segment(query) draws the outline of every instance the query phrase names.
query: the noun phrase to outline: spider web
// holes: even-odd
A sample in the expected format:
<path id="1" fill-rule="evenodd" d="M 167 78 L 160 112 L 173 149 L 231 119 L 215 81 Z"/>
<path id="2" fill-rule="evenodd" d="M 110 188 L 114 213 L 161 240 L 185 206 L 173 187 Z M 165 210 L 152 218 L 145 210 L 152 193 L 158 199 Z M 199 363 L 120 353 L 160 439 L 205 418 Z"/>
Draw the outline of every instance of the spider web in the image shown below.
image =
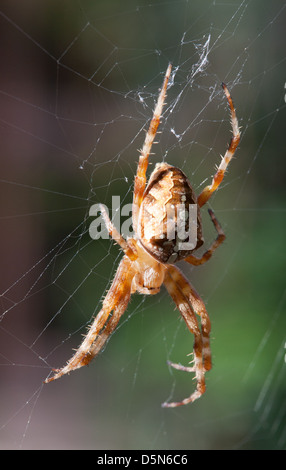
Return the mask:
<path id="1" fill-rule="evenodd" d="M 285 151 L 284 134 L 286 85 L 284 35 L 286 15 L 286 2 L 249 0 L 219 2 L 213 1 L 112 2 L 68 1 L 21 2 L 1 1 L 1 75 L 0 80 L 1 112 L 1 256 L 2 262 L 1 293 L 0 354 L 1 392 L 0 445 L 2 449 L 70 448 L 115 449 L 286 449 L 285 356 L 285 230 Z M 179 167 L 188 175 L 197 193 L 209 182 L 230 138 L 229 114 L 220 84 L 223 80 L 231 91 L 242 132 L 240 147 L 222 185 L 210 202 L 228 238 L 209 263 L 196 269 L 180 265 L 206 303 L 212 323 L 213 370 L 206 375 L 207 393 L 194 404 L 172 410 L 159 407 L 167 399 L 182 399 L 190 394 L 195 384 L 190 375 L 168 369 L 167 360 L 186 364 L 194 341 L 165 292 L 150 298 L 134 295 L 126 313 L 102 354 L 89 366 L 51 384 L 42 385 L 52 368 L 64 365 L 79 344 L 93 316 L 98 311 L 122 255 L 110 240 L 92 240 L 89 235 L 91 205 L 101 202 L 111 208 L 113 195 L 120 196 L 121 206 L 132 201 L 132 189 L 138 156 L 168 62 L 174 64 L 166 104 L 149 171 L 161 160 Z M 205 210 L 203 224 L 206 244 L 210 244 L 215 235 Z"/>

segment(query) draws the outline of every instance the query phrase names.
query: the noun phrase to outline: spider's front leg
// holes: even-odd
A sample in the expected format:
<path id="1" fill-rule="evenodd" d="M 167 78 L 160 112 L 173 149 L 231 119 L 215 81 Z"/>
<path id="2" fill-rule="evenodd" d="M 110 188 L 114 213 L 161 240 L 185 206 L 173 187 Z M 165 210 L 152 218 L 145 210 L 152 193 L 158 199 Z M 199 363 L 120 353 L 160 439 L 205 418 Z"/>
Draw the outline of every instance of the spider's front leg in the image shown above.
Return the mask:
<path id="1" fill-rule="evenodd" d="M 55 374 L 51 377 L 49 377 L 44 381 L 47 383 L 90 363 L 90 362 L 100 351 L 111 334 L 115 329 L 122 315 L 126 309 L 130 298 L 132 280 L 135 274 L 133 265 L 131 260 L 125 255 L 120 263 L 112 284 L 103 302 L 102 308 L 95 318 L 88 332 L 83 341 L 73 356 L 63 368 L 54 370 Z M 109 318 L 109 314 L 113 311 L 113 315 Z"/>
<path id="2" fill-rule="evenodd" d="M 199 295 L 195 289 L 185 277 L 181 271 L 175 266 L 169 266 L 169 273 L 171 274 L 172 278 L 185 297 L 191 305 L 193 311 L 199 316 L 201 320 L 201 324 L 203 347 L 203 362 L 205 371 L 209 371 L 212 367 L 210 341 L 211 322 L 204 303 L 202 299 Z M 176 368 L 181 370 L 192 371 L 191 368 L 180 366 L 179 367 L 175 364 L 171 363 L 172 366 Z"/>
<path id="3" fill-rule="evenodd" d="M 189 329 L 194 335 L 194 344 L 193 348 L 194 354 L 194 367 L 186 367 L 171 363 L 169 364 L 177 369 L 189 372 L 195 372 L 197 384 L 196 390 L 187 398 L 179 402 L 166 402 L 161 405 L 164 407 L 175 407 L 188 404 L 199 398 L 205 391 L 205 371 L 209 368 L 211 368 L 211 362 L 209 344 L 209 338 L 210 324 L 207 314 L 200 309 L 204 334 L 201 333 L 198 322 L 191 303 L 191 285 L 187 293 L 184 277 L 180 278 L 180 272 L 176 267 L 169 265 L 165 278 L 164 283 L 169 293 L 173 299 L 186 323 Z"/>

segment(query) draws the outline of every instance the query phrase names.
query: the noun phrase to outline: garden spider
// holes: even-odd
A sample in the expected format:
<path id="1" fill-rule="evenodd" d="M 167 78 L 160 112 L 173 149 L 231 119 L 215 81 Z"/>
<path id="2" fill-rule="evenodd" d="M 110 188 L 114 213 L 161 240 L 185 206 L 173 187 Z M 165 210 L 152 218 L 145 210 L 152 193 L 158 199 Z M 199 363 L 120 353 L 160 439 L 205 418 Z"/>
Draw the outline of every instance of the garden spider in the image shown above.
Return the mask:
<path id="1" fill-rule="evenodd" d="M 193 254 L 203 243 L 200 209 L 208 200 L 221 183 L 228 165 L 239 143 L 240 133 L 233 103 L 226 86 L 222 84 L 231 112 L 232 137 L 227 150 L 209 186 L 206 186 L 197 198 L 187 178 L 181 170 L 166 163 L 157 164 L 146 187 L 146 174 L 150 152 L 159 125 L 171 71 L 171 64 L 169 64 L 139 159 L 134 186 L 132 217 L 134 237 L 125 240 L 116 229 L 102 206 L 102 215 L 110 235 L 120 246 L 124 253 L 111 286 L 102 304 L 102 308 L 95 318 L 79 348 L 63 368 L 54 370 L 54 375 L 46 379 L 46 383 L 56 379 L 76 369 L 86 365 L 99 353 L 117 325 L 128 304 L 131 294 L 137 292 L 150 295 L 158 294 L 163 283 L 174 301 L 194 338 L 192 367 L 187 367 L 173 363 L 168 364 L 177 369 L 195 373 L 196 381 L 196 389 L 189 397 L 177 402 L 162 403 L 163 407 L 175 407 L 188 404 L 199 398 L 205 391 L 205 372 L 211 369 L 210 332 L 211 326 L 209 317 L 202 299 L 174 263 L 182 259 L 193 265 L 198 266 L 209 260 L 213 253 L 224 240 L 225 236 L 213 212 L 208 210 L 218 236 L 208 250 L 198 259 Z M 166 224 L 168 208 L 175 207 L 183 201 L 187 206 L 197 204 L 196 229 L 196 241 L 192 249 L 181 251 L 176 232 L 172 241 L 166 238 Z M 201 318 L 201 330 L 196 315 Z"/>

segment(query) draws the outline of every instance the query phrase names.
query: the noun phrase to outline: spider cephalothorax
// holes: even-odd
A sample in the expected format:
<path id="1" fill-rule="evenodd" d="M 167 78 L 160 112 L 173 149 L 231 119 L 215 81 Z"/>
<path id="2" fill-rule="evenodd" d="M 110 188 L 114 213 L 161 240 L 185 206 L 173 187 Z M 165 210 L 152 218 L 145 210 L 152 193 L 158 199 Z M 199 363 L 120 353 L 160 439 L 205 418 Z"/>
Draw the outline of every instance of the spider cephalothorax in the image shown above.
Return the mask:
<path id="1" fill-rule="evenodd" d="M 93 321 L 85 338 L 73 356 L 62 369 L 57 369 L 52 377 L 48 377 L 45 382 L 49 382 L 89 363 L 99 352 L 116 327 L 128 304 L 131 294 L 136 292 L 149 295 L 158 294 L 163 283 L 171 296 L 185 321 L 187 326 L 194 336 L 193 363 L 191 367 L 173 363 L 169 363 L 173 368 L 195 373 L 197 385 L 195 390 L 189 397 L 178 402 L 162 403 L 166 407 L 174 407 L 191 403 L 205 392 L 205 372 L 211 369 L 210 333 L 211 327 L 209 317 L 202 299 L 174 263 L 182 259 L 193 265 L 204 264 L 225 238 L 224 234 L 213 212 L 209 209 L 209 213 L 217 233 L 217 237 L 208 250 L 199 258 L 193 254 L 203 243 L 200 209 L 208 200 L 221 183 L 228 165 L 239 143 L 240 135 L 237 119 L 231 98 L 226 86 L 222 84 L 230 108 L 233 135 L 227 150 L 210 184 L 196 197 L 187 176 L 179 169 L 163 162 L 156 166 L 146 186 L 146 174 L 150 152 L 159 125 L 172 65 L 169 64 L 139 159 L 135 180 L 132 213 L 134 237 L 125 240 L 113 225 L 102 206 L 102 214 L 110 235 L 120 246 L 125 253 L 119 265 L 112 284 L 103 302 L 102 308 Z M 195 215 L 189 208 L 196 206 Z M 201 329 L 198 322 L 197 315 L 201 321 Z M 194 215 L 190 222 L 190 214 Z"/>

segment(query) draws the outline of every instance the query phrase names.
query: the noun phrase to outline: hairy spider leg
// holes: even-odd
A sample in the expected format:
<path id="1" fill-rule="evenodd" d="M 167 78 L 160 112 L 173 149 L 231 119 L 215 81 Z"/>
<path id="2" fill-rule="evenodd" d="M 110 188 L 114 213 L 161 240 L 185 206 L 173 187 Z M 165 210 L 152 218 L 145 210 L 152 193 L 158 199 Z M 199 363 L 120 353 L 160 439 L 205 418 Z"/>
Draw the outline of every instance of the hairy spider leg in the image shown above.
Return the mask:
<path id="1" fill-rule="evenodd" d="M 180 287 L 173 278 L 172 271 L 169 266 L 165 276 L 164 283 L 170 295 L 173 299 L 175 303 L 186 323 L 188 328 L 194 336 L 194 344 L 193 348 L 194 354 L 194 366 L 190 368 L 183 368 L 183 366 L 176 365 L 175 367 L 183 370 L 194 371 L 196 375 L 197 386 L 195 391 L 187 398 L 179 402 L 166 402 L 162 404 L 162 407 L 176 407 L 187 404 L 196 400 L 205 392 L 205 380 L 204 376 L 205 372 L 203 361 L 203 342 L 201 333 L 196 316 L 190 303 L 188 298 L 185 296 Z M 173 366 L 173 363 L 169 364 Z"/>
<path id="2" fill-rule="evenodd" d="M 218 187 L 221 183 L 224 177 L 227 167 L 231 160 L 235 152 L 240 140 L 240 133 L 237 119 L 235 110 L 232 99 L 226 86 L 223 82 L 222 85 L 223 89 L 227 98 L 231 114 L 232 136 L 227 150 L 213 178 L 211 185 L 205 187 L 198 197 L 198 204 L 201 208 L 209 199 L 213 193 Z"/>
<path id="3" fill-rule="evenodd" d="M 196 314 L 200 316 L 201 320 L 201 325 L 203 345 L 203 360 L 205 372 L 206 371 L 210 370 L 212 366 L 211 358 L 210 339 L 211 323 L 204 302 L 195 289 L 185 277 L 181 271 L 175 266 L 169 266 L 169 272 L 172 278 L 177 285 L 180 289 L 182 293 L 188 300 L 193 310 Z M 170 364 L 177 369 L 184 370 L 188 369 L 183 366 L 172 363 Z"/>
<path id="4" fill-rule="evenodd" d="M 103 218 L 104 221 L 109 234 L 119 245 L 128 257 L 133 261 L 137 259 L 138 257 L 136 250 L 136 249 L 132 248 L 132 240 L 126 241 L 122 236 L 117 230 L 113 223 L 111 221 L 106 211 L 104 206 L 100 203 L 100 208 Z"/>
<path id="5" fill-rule="evenodd" d="M 131 284 L 135 273 L 131 260 L 125 255 L 120 263 L 111 287 L 108 292 L 103 302 L 102 308 L 95 318 L 88 332 L 80 346 L 73 356 L 63 368 L 54 370 L 55 374 L 44 381 L 46 383 L 59 378 L 65 374 L 88 364 L 96 356 L 103 346 L 110 334 L 115 328 L 120 318 L 126 309 L 130 298 L 131 290 Z M 113 315 L 108 321 L 109 315 L 113 310 Z"/>
<path id="6" fill-rule="evenodd" d="M 149 126 L 141 152 L 139 159 L 134 185 L 133 207 L 132 208 L 133 225 L 134 231 L 137 232 L 137 228 L 139 212 L 143 197 L 146 184 L 146 173 L 148 166 L 148 162 L 150 153 L 157 131 L 159 125 L 165 99 L 167 87 L 171 71 L 172 65 L 169 64 L 166 71 L 162 87 L 154 110 L 152 119 Z"/>
<path id="7" fill-rule="evenodd" d="M 215 216 L 213 211 L 210 209 L 208 209 L 210 216 L 218 234 L 217 237 L 208 250 L 206 250 L 204 254 L 199 258 L 193 255 L 190 255 L 183 260 L 195 266 L 197 266 L 203 264 L 208 261 L 211 257 L 213 253 L 225 239 L 226 237 L 218 221 Z"/>
<path id="8" fill-rule="evenodd" d="M 175 407 L 187 404 L 198 398 L 203 394 L 205 390 L 204 373 L 212 368 L 211 358 L 210 337 L 211 323 L 204 303 L 200 296 L 178 268 L 173 265 L 168 265 L 168 274 L 173 283 L 166 276 L 164 282 L 167 289 L 178 307 L 190 330 L 195 335 L 194 352 L 194 366 L 190 367 L 170 362 L 169 365 L 178 370 L 189 372 L 196 372 L 197 385 L 197 389 L 190 397 L 179 402 L 164 403 L 162 407 Z M 221 227 L 212 210 L 208 209 L 210 216 L 218 234 L 216 239 L 208 250 L 199 258 L 191 255 L 184 260 L 193 265 L 200 265 L 209 260 L 213 253 L 225 239 L 225 235 Z M 198 323 L 194 321 L 194 312 L 201 317 L 201 323 L 202 333 L 200 339 L 198 337 L 200 334 Z"/>

